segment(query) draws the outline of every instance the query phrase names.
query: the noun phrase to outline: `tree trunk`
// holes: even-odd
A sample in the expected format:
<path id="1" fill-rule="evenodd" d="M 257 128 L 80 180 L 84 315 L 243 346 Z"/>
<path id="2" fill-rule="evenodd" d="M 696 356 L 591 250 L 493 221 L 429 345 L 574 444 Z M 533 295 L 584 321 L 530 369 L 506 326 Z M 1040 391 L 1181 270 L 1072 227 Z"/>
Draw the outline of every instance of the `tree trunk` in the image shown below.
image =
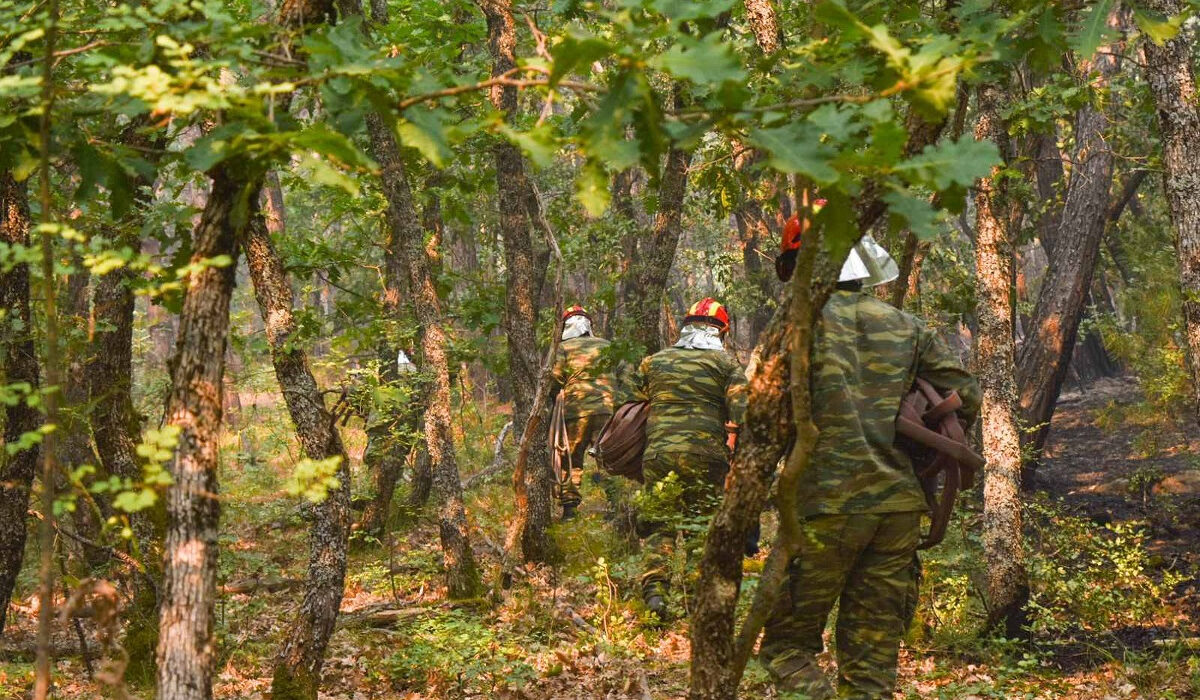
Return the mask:
<path id="1" fill-rule="evenodd" d="M 745 0 L 746 15 L 759 48 L 767 55 L 773 54 L 784 43 L 784 37 L 780 30 L 774 6 L 770 0 Z"/>
<path id="2" fill-rule="evenodd" d="M 1032 431 L 1031 445 L 1036 454 L 1043 448 L 1058 397 L 1072 357 L 1087 294 L 1095 268 L 1106 224 L 1110 189 L 1113 177 L 1113 153 L 1104 139 L 1109 122 L 1103 109 L 1087 105 L 1076 114 L 1074 168 L 1068 185 L 1059 228 L 1054 237 L 1049 264 L 1026 336 L 1017 358 L 1020 413 L 1025 423 Z M 1101 83 L 1111 80 L 1120 65 L 1113 52 L 1097 53 L 1095 65 Z"/>
<path id="3" fill-rule="evenodd" d="M 343 596 L 350 525 L 350 486 L 349 463 L 334 417 L 326 407 L 322 393 L 308 365 L 307 357 L 294 338 L 297 328 L 293 312 L 294 294 L 285 267 L 271 239 L 271 233 L 282 233 L 283 222 L 278 181 L 273 174 L 266 179 L 266 214 L 252 219 L 243 246 L 264 324 L 276 376 L 305 456 L 311 460 L 337 459 L 338 487 L 330 490 L 325 498 L 314 507 L 308 574 L 301 610 L 275 663 L 271 694 L 277 700 L 316 699 L 326 647 L 331 636 Z"/>
<path id="4" fill-rule="evenodd" d="M 367 447 L 363 457 L 364 468 L 370 473 L 374 492 L 360 519 L 360 530 L 381 541 L 385 535 L 395 489 L 409 452 L 409 442 L 395 439 L 397 431 L 411 431 L 412 425 L 402 425 L 386 416 L 374 416 L 367 428 Z M 380 378 L 383 383 L 391 384 L 400 379 L 396 361 L 396 349 L 386 342 L 378 353 L 380 358 Z"/>
<path id="5" fill-rule="evenodd" d="M 63 345 L 66 362 L 66 370 L 62 392 L 64 403 L 61 414 L 61 436 L 58 448 L 60 462 L 67 471 L 96 463 L 87 421 L 88 403 L 88 390 L 87 367 L 89 356 L 86 334 L 89 324 L 90 309 L 88 292 L 91 276 L 79 254 L 73 254 L 72 259 L 73 271 L 69 274 L 61 303 L 62 314 L 71 334 L 70 339 Z M 104 502 L 99 502 L 89 494 L 77 494 L 72 520 L 75 530 L 83 539 L 93 542 L 100 541 L 103 520 L 111 513 Z M 109 551 L 104 548 L 77 543 L 88 570 L 98 568 L 109 560 Z M 57 489 L 61 492 L 70 488 L 63 477 Z"/>
<path id="6" fill-rule="evenodd" d="M 3 633 L 8 608 L 23 558 L 27 533 L 27 517 L 31 486 L 39 459 L 39 448 L 35 445 L 12 454 L 5 451 L 0 454 L 0 637 Z M 25 383 L 35 393 L 39 384 L 39 369 L 32 331 L 30 303 L 30 276 L 28 264 L 22 263 L 0 273 L 0 307 L 4 310 L 5 322 L 0 334 L 2 343 L 5 381 L 9 384 Z M 8 171 L 0 171 L 0 240 L 10 246 L 29 246 L 30 214 L 26 183 L 16 181 Z M 4 445 L 16 445 L 23 434 L 36 431 L 43 422 L 38 409 L 21 400 L 5 408 Z"/>
<path id="7" fill-rule="evenodd" d="M 229 325 L 229 304 L 235 280 L 238 244 L 245 227 L 244 216 L 234 214 L 240 199 L 256 210 L 261 178 L 247 176 L 248 164 L 232 163 L 217 166 L 211 174 L 212 187 L 199 223 L 194 230 L 191 262 L 196 265 L 221 255 L 233 261 L 225 267 L 205 266 L 190 276 L 180 316 L 166 424 L 180 431 L 178 445 L 170 469 L 174 481 L 167 491 L 167 525 L 158 653 L 158 696 L 175 700 L 208 700 L 212 695 L 212 677 L 215 648 L 213 633 L 219 514 L 217 475 L 225 348 Z"/>
<path id="8" fill-rule="evenodd" d="M 522 155 L 516 146 L 506 141 L 497 141 L 493 147 L 499 207 L 499 229 L 503 240 L 507 275 L 504 324 L 514 399 L 513 421 L 520 434 L 529 423 L 536 396 L 540 370 L 536 336 L 537 308 L 534 253 L 529 221 L 523 204 L 525 191 L 528 187 Z M 547 562 L 553 549 L 547 532 L 552 510 L 553 479 L 546 440 L 534 440 L 530 447 L 524 483 L 517 486 L 524 489 L 526 497 L 520 499 L 529 510 L 521 518 L 525 526 L 521 536 L 522 558 L 528 562 Z M 484 0 L 480 4 L 486 16 L 494 77 L 502 75 L 515 67 L 516 32 L 510 0 Z M 510 123 L 518 114 L 517 89 L 511 86 L 495 86 L 490 93 L 492 103 Z M 538 419 L 541 425 L 548 425 L 548 411 Z"/>
<path id="9" fill-rule="evenodd" d="M 989 602 L 989 626 L 1001 625 L 1009 638 L 1020 636 L 1027 620 L 1025 608 L 1029 595 L 1022 527 L 1020 430 L 1017 424 L 1014 347 L 1013 237 L 1008 227 L 1016 218 L 1004 210 L 1014 205 L 1005 185 L 997 183 L 995 177 L 1003 168 L 996 167 L 991 177 L 981 179 L 975 189 L 976 221 L 976 274 L 978 289 L 975 365 L 983 393 L 982 412 L 983 453 L 987 463 L 984 479 L 984 505 L 983 534 L 987 565 L 987 591 Z M 1000 100 L 999 89 L 990 86 L 980 89 L 976 139 L 996 142 L 1009 163 L 1012 159 L 1006 124 L 999 118 Z"/>
<path id="10" fill-rule="evenodd" d="M 381 186 L 388 204 L 386 218 L 390 229 L 386 249 L 388 273 L 404 270 L 418 324 L 422 369 L 432 376 L 424 422 L 426 443 L 430 458 L 432 483 L 439 500 L 439 528 L 448 588 L 451 597 L 461 598 L 474 596 L 480 585 L 478 570 L 469 544 L 467 520 L 458 468 L 455 456 L 451 421 L 451 395 L 445 320 L 430 271 L 423 235 L 401 153 L 392 133 L 378 114 L 366 116 L 372 156 L 381 166 Z"/>
<path id="11" fill-rule="evenodd" d="M 1196 401 L 1196 419 L 1200 421 L 1200 110 L 1197 106 L 1196 82 L 1192 62 L 1194 28 L 1183 26 L 1179 35 L 1160 46 L 1151 41 L 1145 41 L 1146 75 L 1156 104 L 1163 151 L 1164 186 L 1175 234 L 1175 243 L 1178 259 L 1186 343 L 1185 349 Z M 1178 0 L 1150 0 L 1147 7 L 1167 16 L 1175 16 L 1185 9 Z"/>
<path id="12" fill-rule="evenodd" d="M 627 311 L 632 323 L 631 335 L 633 341 L 644 347 L 647 355 L 661 350 L 663 340 L 661 328 L 663 298 L 681 232 L 681 216 L 687 185 L 687 171 L 691 154 L 675 146 L 668 150 L 659 181 L 657 195 L 658 207 L 649 231 L 638 239 L 632 265 L 636 285 L 628 290 L 632 293 L 627 302 Z M 672 86 L 671 93 L 675 108 L 682 108 L 682 99 L 678 86 Z"/>

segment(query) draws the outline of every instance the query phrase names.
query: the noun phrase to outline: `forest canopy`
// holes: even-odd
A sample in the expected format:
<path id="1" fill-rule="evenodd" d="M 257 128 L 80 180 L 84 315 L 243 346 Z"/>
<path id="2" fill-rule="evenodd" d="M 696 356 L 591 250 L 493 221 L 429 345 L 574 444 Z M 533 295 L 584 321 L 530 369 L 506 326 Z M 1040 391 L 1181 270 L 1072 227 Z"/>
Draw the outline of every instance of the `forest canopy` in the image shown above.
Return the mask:
<path id="1" fill-rule="evenodd" d="M 820 457 L 822 413 L 835 403 L 817 387 L 828 300 L 844 289 L 843 263 L 877 247 L 897 265 L 887 284 L 855 291 L 893 306 L 978 378 L 983 409 L 966 441 L 988 461 L 974 486 L 964 486 L 944 543 L 921 554 L 921 587 L 906 621 L 897 697 L 1191 697 L 1200 692 L 1195 591 L 1200 497 L 1195 429 L 1200 403 L 1200 112 L 1195 96 L 1196 6 L 1179 0 L 861 2 L 857 0 L 267 0 L 263 2 L 0 0 L 0 382 L 4 448 L 0 464 L 0 697 L 531 697 L 789 697 L 751 656 L 803 548 L 799 493 Z M 577 418 L 559 359 L 578 335 L 602 338 L 608 413 L 646 386 L 646 359 L 717 323 L 726 314 L 717 344 L 730 357 L 729 446 L 714 503 L 701 514 L 660 505 L 694 501 L 682 476 L 636 483 L 598 467 L 578 436 L 546 437 Z M 676 534 L 669 556 L 655 560 L 645 522 Z M 664 579 L 658 604 L 643 589 L 648 568 Z"/>

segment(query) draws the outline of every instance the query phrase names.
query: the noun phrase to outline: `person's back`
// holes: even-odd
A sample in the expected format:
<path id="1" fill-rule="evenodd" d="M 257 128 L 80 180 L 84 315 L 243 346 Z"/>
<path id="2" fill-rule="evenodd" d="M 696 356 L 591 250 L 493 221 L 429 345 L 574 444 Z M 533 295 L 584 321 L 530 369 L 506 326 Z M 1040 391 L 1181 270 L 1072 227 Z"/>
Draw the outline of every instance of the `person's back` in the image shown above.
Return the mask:
<path id="1" fill-rule="evenodd" d="M 669 589 L 668 563 L 672 555 L 676 531 L 687 519 L 694 521 L 711 513 L 718 503 L 722 484 L 729 468 L 730 449 L 727 445 L 727 426 L 741 425 L 745 408 L 746 378 L 739 363 L 723 349 L 723 338 L 729 327 L 729 317 L 722 304 L 709 297 L 693 305 L 684 319 L 677 343 L 644 359 L 631 381 L 635 400 L 648 401 L 647 441 L 642 463 L 644 480 L 637 527 L 643 539 L 646 568 L 641 580 L 643 597 L 648 608 L 662 619 L 667 615 L 666 597 Z M 672 479 L 673 488 L 663 488 Z"/>
<path id="2" fill-rule="evenodd" d="M 805 480 L 799 499 L 802 517 L 820 513 L 867 513 L 924 511 L 926 502 L 907 455 L 896 445 L 895 423 L 901 398 L 909 391 L 917 374 L 939 388 L 961 392 L 970 414 L 979 403 L 975 383 L 935 335 L 920 320 L 861 290 L 836 290 L 824 308 L 818 329 L 813 371 L 814 421 L 820 432 L 812 464 L 812 477 Z"/>
<path id="3" fill-rule="evenodd" d="M 744 382 L 740 365 L 724 350 L 669 347 L 643 360 L 635 383 L 637 399 L 650 402 L 650 412 L 647 424 L 646 458 L 669 453 L 686 453 L 723 460 L 728 458 L 726 422 L 738 423 L 741 419 L 739 406 L 744 396 Z"/>
<path id="4" fill-rule="evenodd" d="M 581 501 L 581 476 L 587 451 L 612 413 L 614 388 L 607 349 L 610 341 L 593 336 L 590 316 L 582 306 L 575 305 L 563 311 L 561 340 L 553 369 L 553 377 L 560 392 L 563 424 L 561 430 L 565 434 L 567 446 L 560 464 L 558 497 L 563 507 L 563 519 L 571 519 Z"/>
<path id="5" fill-rule="evenodd" d="M 908 457 L 895 445 L 895 423 L 902 400 L 918 375 L 940 389 L 958 391 L 965 405 L 959 414 L 970 420 L 979 407 L 979 387 L 940 340 L 915 317 L 896 309 L 861 289 L 895 280 L 898 271 L 894 260 L 868 236 L 851 251 L 841 271 L 838 290 L 828 299 L 818 326 L 812 370 L 813 418 L 820 435 L 798 495 L 803 532 L 798 554 L 789 565 L 788 603 L 774 610 L 765 627 L 759 657 L 780 687 L 819 700 L 837 697 L 859 700 L 885 700 L 893 697 L 899 648 L 916 592 L 921 520 L 928 507 Z M 815 659 L 823 648 L 822 635 L 835 604 L 839 610 L 836 626 L 838 681 L 836 691 Z M 806 227 L 795 217 L 787 224 L 775 270 L 785 282 L 790 276 Z"/>
<path id="6" fill-rule="evenodd" d="M 565 419 L 569 421 L 586 416 L 611 414 L 613 409 L 613 383 L 608 361 L 604 354 L 610 341 L 589 334 L 567 339 L 561 341 L 554 371 L 555 381 L 562 386 Z"/>

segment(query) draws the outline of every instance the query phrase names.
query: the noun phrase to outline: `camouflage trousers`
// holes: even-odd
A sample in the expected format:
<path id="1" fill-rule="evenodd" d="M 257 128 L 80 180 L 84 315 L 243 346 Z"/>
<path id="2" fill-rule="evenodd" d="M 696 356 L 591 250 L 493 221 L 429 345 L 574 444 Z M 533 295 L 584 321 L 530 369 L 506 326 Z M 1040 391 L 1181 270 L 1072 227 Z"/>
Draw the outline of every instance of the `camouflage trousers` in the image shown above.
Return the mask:
<path id="1" fill-rule="evenodd" d="M 643 506 L 637 517 L 637 533 L 642 539 L 645 567 L 641 580 L 642 594 L 647 595 L 654 591 L 664 592 L 670 580 L 670 564 L 674 554 L 679 527 L 685 520 L 702 518 L 714 512 L 721 499 L 725 476 L 729 468 L 728 461 L 685 453 L 658 453 L 643 460 Z M 676 474 L 671 484 L 667 486 L 667 477 L 672 473 Z"/>
<path id="2" fill-rule="evenodd" d="M 580 486 L 582 481 L 583 465 L 589 449 L 610 416 L 606 414 L 600 414 L 581 417 L 566 421 L 565 425 L 570 449 L 570 465 L 565 464 L 559 482 L 558 495 L 562 506 L 578 506 L 581 501 Z"/>
<path id="3" fill-rule="evenodd" d="M 789 581 L 780 603 L 766 624 L 759 659 L 782 687 L 800 692 L 815 700 L 838 697 L 859 700 L 892 699 L 895 682 L 900 642 L 910 619 L 916 578 L 914 554 L 919 540 L 921 512 L 812 516 L 805 521 L 806 538 L 789 571 Z M 835 634 L 839 684 L 836 693 L 814 659 L 823 650 L 822 634 L 835 602 L 839 605 Z"/>

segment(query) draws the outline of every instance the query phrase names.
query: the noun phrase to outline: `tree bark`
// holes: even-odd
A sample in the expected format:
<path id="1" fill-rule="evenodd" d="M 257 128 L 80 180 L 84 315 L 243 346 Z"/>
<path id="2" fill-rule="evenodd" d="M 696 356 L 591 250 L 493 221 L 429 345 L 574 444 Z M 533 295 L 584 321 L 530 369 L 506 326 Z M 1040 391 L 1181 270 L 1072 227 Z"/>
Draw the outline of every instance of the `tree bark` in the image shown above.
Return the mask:
<path id="1" fill-rule="evenodd" d="M 282 260 L 271 239 L 272 233 L 282 233 L 283 221 L 278 181 L 273 174 L 267 177 L 266 215 L 259 214 L 250 223 L 244 243 L 246 258 L 267 336 L 276 377 L 305 456 L 311 460 L 337 459 L 338 487 L 330 490 L 325 498 L 314 507 L 307 580 L 297 622 L 293 626 L 275 663 L 271 694 L 277 700 L 306 699 L 315 700 L 320 683 L 321 666 L 343 597 L 350 526 L 350 484 L 349 463 L 334 417 L 326 407 L 323 394 L 312 373 L 305 352 L 297 345 L 293 290 Z"/>
<path id="2" fill-rule="evenodd" d="M 0 454 L 0 637 L 4 630 L 8 607 L 22 563 L 27 535 L 27 518 L 31 486 L 39 460 L 39 448 L 35 445 L 11 454 L 6 451 Z M 39 368 L 34 340 L 30 304 L 30 276 L 28 264 L 22 263 L 0 273 L 0 305 L 6 316 L 0 335 L 2 344 L 5 380 L 9 384 L 26 383 L 32 395 L 39 387 Z M 0 240 L 11 246 L 30 246 L 30 214 L 26 183 L 16 181 L 8 171 L 0 171 Z M 35 431 L 43 424 L 39 410 L 22 400 L 5 408 L 4 445 L 16 445 L 23 434 Z"/>
<path id="3" fill-rule="evenodd" d="M 661 328 L 662 314 L 662 302 L 681 232 L 682 210 L 687 187 L 687 171 L 691 154 L 675 146 L 668 150 L 658 186 L 658 207 L 649 231 L 638 240 L 633 267 L 636 284 L 627 303 L 632 325 L 632 340 L 644 347 L 646 354 L 652 354 L 661 349 L 663 341 Z M 682 99 L 679 86 L 672 86 L 672 100 L 676 108 L 682 108 Z"/>
<path id="4" fill-rule="evenodd" d="M 497 141 L 492 148 L 495 164 L 499 209 L 499 230 L 503 241 L 507 276 L 504 324 L 514 400 L 513 421 L 522 432 L 530 421 L 536 397 L 540 370 L 536 337 L 537 307 L 534 252 L 529 219 L 525 212 L 524 195 L 529 186 L 522 155 L 516 146 L 506 141 Z M 515 485 L 525 496 L 518 499 L 529 511 L 521 516 L 524 527 L 521 537 L 522 559 L 528 562 L 547 562 L 553 552 L 547 530 L 552 510 L 553 478 L 546 441 L 534 440 L 530 447 L 524 483 Z M 516 66 L 515 54 L 516 36 L 511 0 L 483 0 L 479 3 L 486 17 L 494 77 L 502 75 Z M 511 86 L 495 86 L 490 91 L 491 102 L 511 124 L 518 112 L 517 89 Z M 548 425 L 548 412 L 544 408 L 538 424 Z"/>
<path id="5" fill-rule="evenodd" d="M 212 188 L 194 235 L 191 262 L 197 264 L 225 255 L 232 263 L 223 267 L 205 266 L 190 276 L 181 312 L 166 424 L 180 430 L 178 446 L 170 467 L 173 483 L 167 491 L 167 525 L 158 653 L 158 697 L 182 700 L 208 700 L 212 695 L 212 676 L 215 653 L 213 633 L 219 514 L 217 475 L 225 348 L 229 324 L 229 303 L 234 285 L 238 244 L 245 227 L 244 214 L 236 215 L 239 199 L 255 209 L 261 179 L 247 175 L 248 164 L 232 163 L 217 166 L 211 174 Z"/>
<path id="6" fill-rule="evenodd" d="M 1197 90 L 1192 58 L 1194 47 L 1193 28 L 1185 25 L 1178 35 L 1160 46 L 1151 41 L 1145 41 L 1146 74 L 1157 109 L 1160 137 L 1162 142 L 1164 174 L 1163 185 L 1167 198 L 1175 235 L 1175 243 L 1178 259 L 1186 342 L 1185 351 L 1196 401 L 1194 418 L 1200 421 L 1200 109 L 1197 105 Z M 1178 15 L 1185 7 L 1177 0 L 1150 0 L 1147 4 L 1149 8 L 1168 16 Z"/>
<path id="7" fill-rule="evenodd" d="M 1036 454 L 1044 445 L 1055 406 L 1072 357 L 1079 326 L 1106 225 L 1110 189 L 1113 177 L 1113 154 L 1104 138 L 1109 122 L 1104 109 L 1087 105 L 1077 113 L 1074 131 L 1076 142 L 1073 160 L 1076 164 L 1068 184 L 1059 230 L 1054 234 L 1050 264 L 1044 279 L 1025 341 L 1020 348 L 1017 360 L 1020 414 L 1032 433 L 1030 444 Z M 1116 75 L 1119 64 L 1113 51 L 1097 53 L 1094 67 L 1102 84 Z"/>
<path id="8" fill-rule="evenodd" d="M 381 166 L 381 186 L 388 204 L 386 216 L 389 230 L 386 252 L 389 275 L 393 272 L 404 271 L 418 323 L 422 370 L 432 375 L 428 407 L 424 420 L 425 436 L 431 464 L 432 486 L 439 499 L 439 528 L 447 585 L 451 597 L 462 598 L 474 596 L 480 585 L 478 569 L 469 544 L 468 525 L 453 440 L 450 400 L 451 395 L 445 322 L 430 270 L 423 234 L 401 153 L 393 135 L 377 113 L 366 116 L 372 156 Z"/>
<path id="9" fill-rule="evenodd" d="M 756 42 L 765 55 L 771 55 L 783 44 L 784 38 L 779 26 L 774 6 L 770 0 L 745 0 L 747 19 L 755 36 Z"/>
<path id="10" fill-rule="evenodd" d="M 1002 626 L 1007 637 L 1019 637 L 1027 621 L 1025 608 L 1029 595 L 1022 527 L 1020 430 L 1017 423 L 1014 348 L 1014 316 L 1013 237 L 1009 227 L 1016 218 L 1004 210 L 1014 206 L 1006 186 L 995 179 L 1003 168 L 997 166 L 990 177 L 981 179 L 975 189 L 976 221 L 976 275 L 978 290 L 975 366 L 983 392 L 982 412 L 983 455 L 988 460 L 984 478 L 983 535 L 987 565 L 987 592 L 989 600 L 989 626 Z M 1013 157 L 1006 126 L 999 115 L 1001 97 L 998 88 L 989 85 L 979 91 L 979 111 L 975 132 L 976 139 L 994 141 L 1010 163 Z"/>

